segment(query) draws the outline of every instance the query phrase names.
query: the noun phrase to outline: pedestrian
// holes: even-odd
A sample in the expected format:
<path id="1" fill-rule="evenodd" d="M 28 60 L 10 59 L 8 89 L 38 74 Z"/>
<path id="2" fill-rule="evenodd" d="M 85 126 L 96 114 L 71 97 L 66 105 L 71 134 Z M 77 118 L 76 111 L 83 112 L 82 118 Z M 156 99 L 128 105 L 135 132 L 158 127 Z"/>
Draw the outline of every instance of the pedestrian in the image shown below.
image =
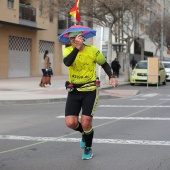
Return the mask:
<path id="1" fill-rule="evenodd" d="M 48 72 L 50 60 L 48 54 L 49 53 L 48 50 L 46 50 L 43 57 L 42 61 L 41 65 L 42 63 L 42 73 L 43 75 L 41 81 L 39 85 L 41 87 L 45 87 L 46 84 L 48 84 L 49 80 Z"/>
<path id="2" fill-rule="evenodd" d="M 84 37 L 82 36 L 82 32 L 69 32 L 69 38 L 72 46 L 66 47 L 63 51 L 63 62 L 68 68 L 69 77 L 69 81 L 66 81 L 66 88 L 69 92 L 68 93 L 65 110 L 65 121 L 67 126 L 72 129 L 78 131 L 82 134 L 82 138 L 80 142 L 80 147 L 85 150 L 82 156 L 82 160 L 91 159 L 93 155 L 92 150 L 92 143 L 94 132 L 92 125 L 92 122 L 99 95 L 99 87 L 98 89 L 99 82 L 95 80 L 97 79 L 96 72 L 96 63 L 101 66 L 109 77 L 109 83 L 114 85 L 115 88 L 119 85 L 118 81 L 114 78 L 112 74 L 111 69 L 104 56 L 95 46 L 85 45 L 84 42 Z M 79 122 L 79 114 L 82 109 L 81 118 Z"/>
<path id="3" fill-rule="evenodd" d="M 133 57 L 130 62 L 130 66 L 132 67 L 132 71 L 133 70 L 137 63 L 137 61 L 134 56 Z"/>
<path id="4" fill-rule="evenodd" d="M 119 62 L 120 61 L 117 61 L 116 74 L 117 78 L 119 78 L 119 73 L 121 66 Z"/>
<path id="5" fill-rule="evenodd" d="M 113 75 L 116 76 L 118 75 L 118 62 L 116 58 L 112 61 L 111 66 L 111 67 L 113 71 Z"/>

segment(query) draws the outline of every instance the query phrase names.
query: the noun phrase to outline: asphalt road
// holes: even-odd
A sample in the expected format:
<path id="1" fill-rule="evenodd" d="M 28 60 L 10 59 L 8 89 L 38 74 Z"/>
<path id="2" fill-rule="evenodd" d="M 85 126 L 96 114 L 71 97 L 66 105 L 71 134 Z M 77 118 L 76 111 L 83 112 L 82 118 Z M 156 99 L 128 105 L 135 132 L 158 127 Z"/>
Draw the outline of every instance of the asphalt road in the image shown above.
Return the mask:
<path id="1" fill-rule="evenodd" d="M 149 86 L 148 90 L 145 86 L 134 86 L 126 85 L 119 88 L 122 89 L 136 89 L 140 90 L 140 94 L 136 96 L 125 98 L 105 99 L 99 100 L 98 106 L 96 110 L 94 120 L 93 122 L 95 134 L 94 133 L 93 149 L 94 157 L 90 160 L 81 160 L 81 156 L 83 152 L 79 147 L 80 134 L 69 129 L 65 125 L 63 116 L 65 103 L 54 103 L 46 104 L 24 105 L 0 106 L 0 170 L 85 170 L 169 170 L 170 168 L 170 111 L 170 82 L 168 82 L 166 86 L 160 86 L 158 90 L 155 86 Z"/>

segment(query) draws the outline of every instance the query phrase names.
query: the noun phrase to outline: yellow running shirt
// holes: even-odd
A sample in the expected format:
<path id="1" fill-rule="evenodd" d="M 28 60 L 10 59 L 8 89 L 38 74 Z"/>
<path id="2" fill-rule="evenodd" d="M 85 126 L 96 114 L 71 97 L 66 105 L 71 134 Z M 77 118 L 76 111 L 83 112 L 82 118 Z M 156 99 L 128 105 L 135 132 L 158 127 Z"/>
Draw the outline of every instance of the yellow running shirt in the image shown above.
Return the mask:
<path id="1" fill-rule="evenodd" d="M 79 51 L 74 61 L 71 66 L 68 67 L 69 75 L 69 82 L 75 84 L 84 84 L 96 81 L 96 63 L 100 65 L 104 64 L 106 61 L 106 59 L 100 51 L 94 46 L 85 45 L 84 49 L 83 51 Z M 63 51 L 63 55 L 64 59 L 66 57 L 72 52 L 73 48 L 72 46 L 68 46 L 70 47 L 66 47 Z M 89 88 L 82 90 L 79 88 L 76 90 L 83 91 L 89 91 L 94 90 L 94 86 L 93 89 Z"/>

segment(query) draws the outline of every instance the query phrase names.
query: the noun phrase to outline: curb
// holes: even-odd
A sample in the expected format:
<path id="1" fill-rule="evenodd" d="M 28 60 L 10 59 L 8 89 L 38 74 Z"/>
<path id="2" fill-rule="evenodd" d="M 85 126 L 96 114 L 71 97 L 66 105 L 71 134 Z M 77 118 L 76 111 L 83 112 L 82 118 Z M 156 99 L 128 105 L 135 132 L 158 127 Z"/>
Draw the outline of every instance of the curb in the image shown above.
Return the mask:
<path id="1" fill-rule="evenodd" d="M 32 99 L 28 100 L 30 99 L 22 100 L 0 100 L 0 106 L 16 105 L 29 104 L 42 104 L 47 103 L 66 102 L 66 98 L 67 99 L 65 96 L 64 98 L 60 98 L 44 99 Z M 109 94 L 104 94 L 99 96 L 99 100 L 102 99 L 113 99 L 125 97 L 127 96 L 123 96 L 119 95 L 121 96 L 115 94 L 111 94 L 107 93 Z M 101 87 L 100 90 L 100 91 L 109 89 L 113 89 L 115 87 L 108 85 L 107 87 L 107 85 L 105 87 Z M 126 85 L 128 84 L 123 84 L 120 86 Z M 133 95 L 135 95 L 134 93 Z"/>
<path id="2" fill-rule="evenodd" d="M 1 100 L 0 102 L 0 106 L 18 105 L 27 104 L 40 104 L 55 103 L 66 102 L 67 98 L 56 98 L 52 99 L 43 99 L 31 100 L 33 99 L 29 100 Z M 114 99 L 126 97 L 128 96 L 125 96 L 111 95 L 107 94 L 109 95 L 103 95 L 99 96 L 99 100 L 106 99 Z M 139 94 L 139 92 L 135 93 L 137 94 L 133 94 L 133 96 Z"/>
<path id="3" fill-rule="evenodd" d="M 67 98 L 55 98 L 53 99 L 43 99 L 31 100 L 33 99 L 27 100 L 1 100 L 0 102 L 0 106 L 5 105 L 15 105 L 30 104 L 39 104 L 50 103 L 54 103 L 58 102 L 56 103 L 62 102 L 66 102 Z M 120 98 L 122 97 L 107 95 L 101 95 L 103 96 L 99 96 L 99 100 L 102 99 L 109 99 Z"/>
<path id="4" fill-rule="evenodd" d="M 43 99 L 31 100 L 33 99 L 27 100 L 2 100 L 0 101 L 0 105 L 13 105 L 18 104 L 16 105 L 23 104 L 39 104 L 50 103 L 61 102 L 65 102 L 66 100 L 66 98 L 56 98 L 52 99 Z"/>

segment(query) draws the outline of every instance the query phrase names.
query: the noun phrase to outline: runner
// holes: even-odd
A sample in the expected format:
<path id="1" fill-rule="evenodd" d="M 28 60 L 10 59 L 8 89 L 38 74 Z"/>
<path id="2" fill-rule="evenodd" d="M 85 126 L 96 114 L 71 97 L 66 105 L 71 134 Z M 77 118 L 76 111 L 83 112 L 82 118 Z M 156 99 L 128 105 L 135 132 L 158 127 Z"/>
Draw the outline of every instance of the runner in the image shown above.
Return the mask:
<path id="1" fill-rule="evenodd" d="M 98 101 L 99 91 L 98 87 L 96 87 L 96 78 L 97 80 L 96 73 L 96 63 L 102 66 L 106 73 L 109 77 L 110 84 L 114 84 L 114 87 L 117 87 L 119 84 L 117 80 L 112 76 L 111 68 L 107 62 L 106 59 L 100 51 L 96 47 L 87 45 L 84 44 L 84 38 L 81 32 L 73 32 L 69 34 L 69 38 L 72 46 L 66 47 L 63 51 L 63 60 L 64 64 L 68 67 L 69 75 L 69 81 L 66 82 L 66 89 L 69 91 L 66 104 L 65 113 L 65 120 L 66 124 L 69 128 L 73 129 L 82 133 L 82 139 L 80 143 L 80 147 L 84 149 L 84 153 L 82 156 L 82 160 L 91 159 L 93 155 L 92 150 L 92 143 L 94 132 L 92 125 L 93 118 L 95 109 Z M 82 109 L 81 120 L 79 122 L 79 114 Z M 97 85 L 99 85 L 99 82 L 97 82 Z"/>

